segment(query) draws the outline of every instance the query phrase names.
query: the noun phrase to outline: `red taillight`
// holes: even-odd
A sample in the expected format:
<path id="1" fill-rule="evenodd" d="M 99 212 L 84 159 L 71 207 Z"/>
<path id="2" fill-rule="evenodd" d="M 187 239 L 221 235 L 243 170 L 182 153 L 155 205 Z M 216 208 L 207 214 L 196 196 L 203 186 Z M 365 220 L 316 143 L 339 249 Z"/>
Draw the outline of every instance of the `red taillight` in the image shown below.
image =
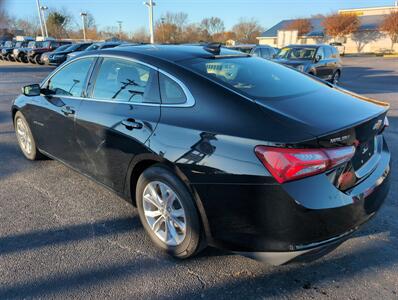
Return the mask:
<path id="1" fill-rule="evenodd" d="M 257 156 L 263 164 L 279 183 L 281 183 L 321 173 L 351 159 L 355 153 L 355 147 L 353 146 L 335 148 L 313 149 L 295 149 L 261 146 L 255 147 L 255 152 Z"/>

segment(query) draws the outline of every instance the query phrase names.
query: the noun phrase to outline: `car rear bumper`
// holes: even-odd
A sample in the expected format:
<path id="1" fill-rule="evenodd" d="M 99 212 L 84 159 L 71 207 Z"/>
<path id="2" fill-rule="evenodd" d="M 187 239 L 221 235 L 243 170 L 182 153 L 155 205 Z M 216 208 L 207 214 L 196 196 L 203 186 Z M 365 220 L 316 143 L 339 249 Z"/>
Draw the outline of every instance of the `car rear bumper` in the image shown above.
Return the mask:
<path id="1" fill-rule="evenodd" d="M 381 158 L 376 168 L 366 179 L 349 191 L 343 193 L 333 185 L 325 174 L 318 175 L 280 185 L 276 184 L 199 184 L 194 186 L 199 196 L 206 214 L 207 228 L 210 245 L 249 255 L 261 257 L 281 257 L 277 261 L 289 260 L 307 253 L 318 252 L 326 247 L 333 240 L 337 245 L 342 238 L 357 229 L 378 211 L 389 191 L 390 163 L 390 155 L 385 141 Z M 282 251 L 284 254 L 275 254 Z"/>

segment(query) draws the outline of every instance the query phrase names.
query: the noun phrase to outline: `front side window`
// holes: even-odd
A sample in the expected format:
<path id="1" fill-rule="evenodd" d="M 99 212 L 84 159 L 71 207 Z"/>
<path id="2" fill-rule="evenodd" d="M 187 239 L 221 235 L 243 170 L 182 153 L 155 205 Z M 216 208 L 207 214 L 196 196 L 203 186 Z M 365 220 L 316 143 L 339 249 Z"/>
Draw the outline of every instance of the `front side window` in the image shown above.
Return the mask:
<path id="1" fill-rule="evenodd" d="M 199 73 L 204 76 L 238 92 L 255 99 L 279 100 L 294 95 L 313 92 L 322 88 L 324 85 L 296 71 L 265 59 L 260 60 L 252 57 L 246 57 L 244 58 L 228 58 L 206 59 L 197 59 L 185 62 L 187 68 Z"/>
<path id="2" fill-rule="evenodd" d="M 86 78 L 94 58 L 83 58 L 85 59 L 80 59 L 67 65 L 54 75 L 50 80 L 48 84 L 48 89 L 52 91 L 56 95 L 70 96 L 77 97 L 81 97 L 84 89 L 85 85 Z"/>
<path id="3" fill-rule="evenodd" d="M 325 58 L 331 58 L 333 54 L 332 53 L 331 47 L 325 47 L 324 50 Z"/>
<path id="4" fill-rule="evenodd" d="M 134 102 L 138 103 L 147 102 L 153 102 L 148 99 L 151 93 L 150 88 L 152 80 L 155 80 L 156 72 L 150 68 L 141 64 L 128 60 L 116 58 L 104 58 L 100 67 L 98 73 L 93 90 L 93 98 L 101 100 L 112 100 L 126 102 Z"/>
<path id="5" fill-rule="evenodd" d="M 319 47 L 317 52 L 316 55 L 320 57 L 320 60 L 323 60 L 325 57 L 324 51 L 322 47 Z"/>
<path id="6" fill-rule="evenodd" d="M 160 90 L 161 94 L 162 104 L 182 104 L 186 102 L 186 96 L 183 90 L 178 83 L 173 80 L 167 76 L 161 73 L 160 72 L 159 77 Z"/>
<path id="7" fill-rule="evenodd" d="M 271 50 L 267 48 L 263 48 L 261 49 L 262 57 L 267 59 L 271 57 L 271 55 L 269 51 Z"/>

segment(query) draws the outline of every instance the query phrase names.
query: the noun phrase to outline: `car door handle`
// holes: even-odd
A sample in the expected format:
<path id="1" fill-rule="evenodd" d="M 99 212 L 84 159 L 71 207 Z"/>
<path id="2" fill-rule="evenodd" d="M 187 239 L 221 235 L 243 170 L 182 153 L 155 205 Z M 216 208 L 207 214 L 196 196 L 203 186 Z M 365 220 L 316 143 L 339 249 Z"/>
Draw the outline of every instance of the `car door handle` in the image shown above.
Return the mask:
<path id="1" fill-rule="evenodd" d="M 144 126 L 141 123 L 137 122 L 133 119 L 129 119 L 131 118 L 124 120 L 120 123 L 123 124 L 126 128 L 126 129 L 130 130 L 135 129 L 140 129 Z"/>
<path id="2" fill-rule="evenodd" d="M 68 106 L 66 106 L 61 109 L 61 110 L 65 116 L 73 115 L 75 114 L 75 110 L 72 108 Z"/>

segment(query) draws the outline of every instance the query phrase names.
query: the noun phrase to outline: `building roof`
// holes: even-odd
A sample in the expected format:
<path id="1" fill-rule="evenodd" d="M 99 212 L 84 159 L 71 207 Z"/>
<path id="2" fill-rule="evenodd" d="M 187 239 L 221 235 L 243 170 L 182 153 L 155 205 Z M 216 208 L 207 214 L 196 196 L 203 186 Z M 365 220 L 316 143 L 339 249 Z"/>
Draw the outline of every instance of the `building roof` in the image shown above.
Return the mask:
<path id="1" fill-rule="evenodd" d="M 362 16 L 358 17 L 361 23 L 359 31 L 368 30 L 377 30 L 380 25 L 384 19 L 386 15 L 371 15 L 367 16 Z M 310 18 L 309 20 L 312 26 L 312 31 L 304 36 L 311 37 L 320 37 L 324 36 L 324 28 L 322 24 L 324 18 Z M 282 30 L 296 19 L 291 19 L 289 20 L 284 20 L 278 23 L 274 26 L 262 33 L 260 37 L 270 38 L 277 37 L 279 30 Z"/>

